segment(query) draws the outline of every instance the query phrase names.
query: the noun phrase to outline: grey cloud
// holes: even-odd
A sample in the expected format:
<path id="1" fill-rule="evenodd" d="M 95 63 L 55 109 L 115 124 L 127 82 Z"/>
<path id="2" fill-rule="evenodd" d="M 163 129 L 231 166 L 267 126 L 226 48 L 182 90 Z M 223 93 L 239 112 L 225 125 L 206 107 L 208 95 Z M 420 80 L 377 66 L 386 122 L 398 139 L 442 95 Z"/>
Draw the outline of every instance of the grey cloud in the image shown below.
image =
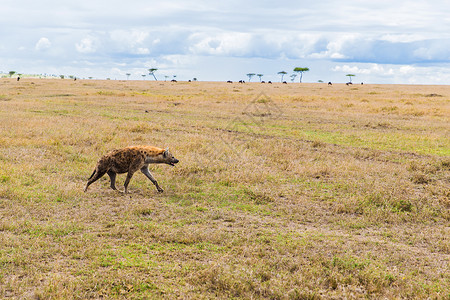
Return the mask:
<path id="1" fill-rule="evenodd" d="M 427 40 L 408 42 L 395 42 L 380 40 L 367 40 L 361 39 L 344 44 L 341 50 L 345 57 L 339 61 L 356 62 L 366 62 L 392 64 L 414 64 L 421 63 L 444 62 L 450 62 L 450 53 L 448 50 L 450 46 L 450 39 L 436 40 Z"/>

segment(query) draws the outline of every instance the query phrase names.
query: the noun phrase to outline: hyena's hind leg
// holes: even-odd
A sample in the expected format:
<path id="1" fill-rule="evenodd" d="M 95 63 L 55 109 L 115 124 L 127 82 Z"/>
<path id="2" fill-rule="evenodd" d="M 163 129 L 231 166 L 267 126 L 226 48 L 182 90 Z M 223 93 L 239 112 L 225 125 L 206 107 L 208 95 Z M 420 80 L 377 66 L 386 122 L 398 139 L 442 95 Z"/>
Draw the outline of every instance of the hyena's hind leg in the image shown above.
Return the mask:
<path id="1" fill-rule="evenodd" d="M 113 190 L 117 190 L 117 189 L 115 185 L 116 177 L 116 173 L 110 170 L 110 171 L 107 172 L 108 176 L 109 174 L 110 180 L 110 186 Z"/>
<path id="2" fill-rule="evenodd" d="M 96 168 L 94 172 L 89 179 L 86 186 L 84 190 L 84 192 L 86 192 L 89 186 L 96 181 L 102 177 L 106 172 L 106 170 L 99 170 L 99 168 Z"/>

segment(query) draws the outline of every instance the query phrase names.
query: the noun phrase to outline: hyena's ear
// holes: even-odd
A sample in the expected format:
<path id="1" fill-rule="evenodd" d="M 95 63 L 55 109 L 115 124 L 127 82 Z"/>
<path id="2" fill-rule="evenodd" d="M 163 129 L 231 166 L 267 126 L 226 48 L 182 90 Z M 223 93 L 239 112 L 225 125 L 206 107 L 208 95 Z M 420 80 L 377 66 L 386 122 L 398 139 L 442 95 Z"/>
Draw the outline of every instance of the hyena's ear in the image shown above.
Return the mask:
<path id="1" fill-rule="evenodd" d="M 163 155 L 163 157 L 167 157 L 169 152 L 169 147 L 167 147 L 164 152 Z"/>

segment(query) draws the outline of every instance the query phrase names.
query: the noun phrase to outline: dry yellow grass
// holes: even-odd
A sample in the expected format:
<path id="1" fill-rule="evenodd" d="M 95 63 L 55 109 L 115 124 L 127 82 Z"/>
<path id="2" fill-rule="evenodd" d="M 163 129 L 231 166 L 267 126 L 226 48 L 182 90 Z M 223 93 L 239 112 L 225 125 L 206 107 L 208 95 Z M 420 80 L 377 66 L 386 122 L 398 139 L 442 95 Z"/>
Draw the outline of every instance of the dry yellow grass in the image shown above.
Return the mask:
<path id="1" fill-rule="evenodd" d="M 450 218 L 450 141 L 449 136 L 450 86 L 436 86 L 287 84 L 234 84 L 205 82 L 85 81 L 24 79 L 20 81 L 1 79 L 0 89 L 0 298 L 58 299 L 115 298 L 131 299 L 154 298 L 243 298 L 299 299 L 360 298 L 449 298 Z M 99 157 L 111 149 L 139 144 L 169 147 L 180 162 L 176 167 L 154 166 L 152 170 L 165 192 L 159 195 L 145 176 L 136 174 L 130 184 L 131 195 L 123 195 L 109 189 L 106 176 L 84 194 L 82 190 Z M 118 177 L 118 186 L 123 185 L 124 175 Z"/>

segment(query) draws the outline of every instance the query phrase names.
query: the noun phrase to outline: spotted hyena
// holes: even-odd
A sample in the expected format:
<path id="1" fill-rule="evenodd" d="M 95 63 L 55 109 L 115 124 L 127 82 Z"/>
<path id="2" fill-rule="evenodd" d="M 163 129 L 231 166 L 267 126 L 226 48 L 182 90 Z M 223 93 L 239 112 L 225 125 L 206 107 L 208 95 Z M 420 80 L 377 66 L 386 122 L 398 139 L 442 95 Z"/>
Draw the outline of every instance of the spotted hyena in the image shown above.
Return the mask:
<path id="1" fill-rule="evenodd" d="M 151 146 L 132 146 L 121 149 L 117 149 L 112 151 L 100 158 L 93 173 L 90 177 L 84 190 L 86 192 L 89 186 L 103 176 L 105 173 L 109 175 L 111 181 L 110 186 L 112 189 L 117 190 L 115 185 L 116 173 L 128 173 L 124 185 L 124 193 L 128 192 L 127 187 L 134 173 L 139 170 L 151 180 L 159 192 L 163 192 L 163 190 L 158 184 L 148 169 L 148 164 L 153 164 L 164 163 L 173 166 L 180 161 L 169 152 L 169 149 L 163 149 Z"/>

